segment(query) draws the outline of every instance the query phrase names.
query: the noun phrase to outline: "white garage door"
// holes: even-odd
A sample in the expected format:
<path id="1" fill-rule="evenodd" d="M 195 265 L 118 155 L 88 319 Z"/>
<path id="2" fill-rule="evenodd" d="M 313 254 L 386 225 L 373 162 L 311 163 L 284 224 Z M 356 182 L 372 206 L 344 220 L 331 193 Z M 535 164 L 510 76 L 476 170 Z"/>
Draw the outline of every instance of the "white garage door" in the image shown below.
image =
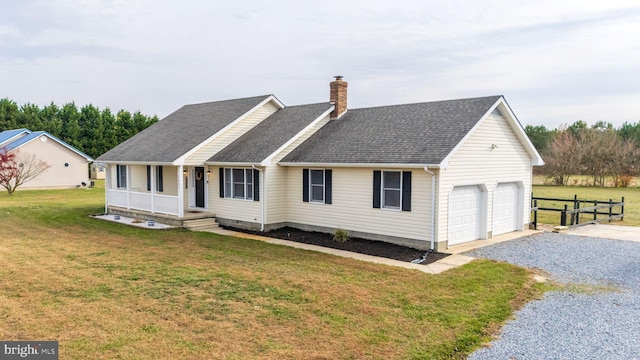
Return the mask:
<path id="1" fill-rule="evenodd" d="M 494 194 L 493 217 L 493 225 L 492 232 L 493 236 L 514 231 L 518 229 L 518 222 L 520 202 L 519 189 L 516 183 L 501 183 L 496 186 Z"/>
<path id="2" fill-rule="evenodd" d="M 449 214 L 449 228 L 448 245 L 452 245 L 475 240 L 480 238 L 481 213 L 482 203 L 481 191 L 479 186 L 467 186 L 455 187 L 450 195 Z"/>

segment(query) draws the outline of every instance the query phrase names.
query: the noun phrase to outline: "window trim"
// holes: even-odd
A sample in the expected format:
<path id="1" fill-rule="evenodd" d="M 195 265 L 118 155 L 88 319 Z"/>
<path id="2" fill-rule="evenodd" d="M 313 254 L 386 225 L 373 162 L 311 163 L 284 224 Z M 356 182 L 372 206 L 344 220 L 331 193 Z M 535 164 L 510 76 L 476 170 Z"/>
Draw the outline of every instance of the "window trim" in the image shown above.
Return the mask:
<path id="1" fill-rule="evenodd" d="M 156 192 L 163 192 L 163 166 L 161 165 L 157 165 L 155 170 L 156 186 Z"/>
<path id="2" fill-rule="evenodd" d="M 302 168 L 302 201 L 306 203 L 322 204 L 326 204 L 328 205 L 332 204 L 333 173 L 333 169 L 327 168 L 317 168 L 313 169 L 307 168 Z M 312 185 L 311 184 L 311 170 L 321 170 L 323 173 L 322 180 L 323 192 L 322 190 L 323 197 L 323 201 L 315 200 L 311 200 Z"/>
<path id="3" fill-rule="evenodd" d="M 325 169 L 315 169 L 309 168 L 309 203 L 323 204 L 325 203 L 326 193 L 326 187 Z M 313 184 L 313 178 L 312 174 L 314 171 L 321 172 L 321 184 Z M 322 190 L 321 195 L 322 193 L 322 200 L 314 199 L 314 193 L 313 188 L 321 186 Z"/>
<path id="4" fill-rule="evenodd" d="M 411 212 L 412 194 L 412 171 L 401 171 L 400 196 L 400 207 L 382 206 L 385 202 L 386 198 L 384 194 L 385 189 L 398 189 L 396 188 L 385 188 L 383 185 L 383 172 L 398 172 L 398 170 L 373 170 L 373 208 L 380 209 L 387 209 L 393 211 L 404 211 Z"/>
<path id="5" fill-rule="evenodd" d="M 386 209 L 400 211 L 402 210 L 403 200 L 403 172 L 401 171 L 387 170 L 383 170 L 381 174 L 381 208 Z M 398 180 L 399 184 L 399 188 L 391 188 L 385 186 L 385 173 L 397 173 L 399 178 Z M 399 202 L 398 206 L 391 206 L 386 204 L 386 190 L 394 191 L 398 191 L 398 196 Z"/>
<path id="6" fill-rule="evenodd" d="M 128 188 L 127 183 L 127 165 L 121 164 L 117 164 L 116 167 L 116 185 L 117 189 L 126 189 Z"/>
<path id="7" fill-rule="evenodd" d="M 255 176 L 259 176 L 259 173 L 256 174 L 252 168 L 222 168 L 223 181 L 221 182 L 224 188 L 221 194 L 226 199 L 231 199 L 249 201 L 254 201 L 254 194 L 256 185 Z M 243 171 L 242 182 L 234 180 L 234 172 L 239 170 Z M 236 185 L 242 185 L 243 193 L 242 197 L 236 195 Z"/>

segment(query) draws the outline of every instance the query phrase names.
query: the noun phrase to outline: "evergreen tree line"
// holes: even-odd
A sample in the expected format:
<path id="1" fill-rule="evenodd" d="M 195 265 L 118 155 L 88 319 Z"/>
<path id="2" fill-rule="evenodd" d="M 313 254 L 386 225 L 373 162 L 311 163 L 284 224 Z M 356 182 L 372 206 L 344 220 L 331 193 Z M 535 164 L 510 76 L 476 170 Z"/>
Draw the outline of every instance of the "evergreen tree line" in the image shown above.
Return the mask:
<path id="1" fill-rule="evenodd" d="M 42 108 L 34 104 L 28 103 L 20 106 L 13 101 L 6 98 L 0 100 L 0 132 L 6 130 L 24 128 L 34 131 L 46 131 L 88 155 L 95 158 L 158 121 L 158 116 L 146 116 L 137 111 L 133 113 L 122 109 L 116 113 L 111 112 L 110 108 L 100 109 L 91 104 L 78 108 L 73 101 L 60 107 L 53 102 Z"/>
<path id="2" fill-rule="evenodd" d="M 577 121 L 570 125 L 564 125 L 556 129 L 548 129 L 542 125 L 538 126 L 526 125 L 525 131 L 545 162 L 545 166 L 535 169 L 536 173 L 548 176 L 557 185 L 568 185 L 571 175 L 586 175 L 591 177 L 590 185 L 599 186 L 606 186 L 608 177 L 612 180 L 614 186 L 628 187 L 634 176 L 640 175 L 640 122 L 634 123 L 624 123 L 620 128 L 615 128 L 611 123 L 600 121 L 590 127 L 583 121 Z"/>

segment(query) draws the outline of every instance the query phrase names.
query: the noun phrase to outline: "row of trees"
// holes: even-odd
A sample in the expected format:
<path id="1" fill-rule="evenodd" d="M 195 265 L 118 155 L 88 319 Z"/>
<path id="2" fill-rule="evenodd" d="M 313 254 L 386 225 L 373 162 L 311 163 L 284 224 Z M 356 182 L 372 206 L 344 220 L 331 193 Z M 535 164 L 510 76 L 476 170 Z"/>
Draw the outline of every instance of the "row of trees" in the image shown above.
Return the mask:
<path id="1" fill-rule="evenodd" d="M 570 125 L 550 130 L 543 126 L 526 126 L 525 131 L 546 162 L 544 166 L 536 170 L 537 173 L 548 176 L 557 185 L 567 185 L 571 175 L 586 175 L 591 177 L 593 186 L 605 186 L 608 176 L 613 180 L 613 185 L 617 187 L 627 187 L 634 176 L 640 175 L 640 122 L 634 124 L 626 123 L 621 127 L 616 129 L 612 124 L 600 121 L 590 127 L 583 121 L 578 121 Z"/>
<path id="2" fill-rule="evenodd" d="M 0 131 L 21 128 L 25 128 L 35 131 L 46 131 L 80 150 L 90 156 L 95 158 L 159 120 L 156 116 L 147 116 L 138 112 L 132 113 L 123 109 L 113 114 L 109 108 L 100 109 L 91 104 L 78 108 L 73 102 L 60 106 L 53 103 L 41 108 L 33 104 L 27 104 L 20 106 L 15 102 L 5 98 L 0 100 Z"/>

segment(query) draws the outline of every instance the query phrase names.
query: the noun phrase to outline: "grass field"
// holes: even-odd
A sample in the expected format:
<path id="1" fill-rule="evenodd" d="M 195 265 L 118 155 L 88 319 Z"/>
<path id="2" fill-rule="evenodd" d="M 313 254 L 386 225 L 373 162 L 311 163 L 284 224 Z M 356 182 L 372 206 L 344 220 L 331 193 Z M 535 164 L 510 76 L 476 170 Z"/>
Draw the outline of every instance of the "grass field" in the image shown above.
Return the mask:
<path id="1" fill-rule="evenodd" d="M 625 200 L 625 216 L 623 221 L 615 221 L 610 224 L 640 226 L 640 188 L 636 187 L 622 188 L 567 186 L 533 185 L 533 191 L 534 196 L 539 197 L 573 199 L 574 195 L 578 195 L 578 199 L 595 200 L 607 200 L 620 201 L 624 196 Z M 541 223 L 560 225 L 560 212 L 539 212 L 538 218 L 538 222 Z M 549 201 L 539 202 L 538 206 L 557 208 L 561 208 L 566 204 L 572 207 L 572 203 L 568 203 Z M 613 209 L 619 211 L 619 207 Z M 590 205 L 584 205 L 585 207 Z"/>
<path id="2" fill-rule="evenodd" d="M 181 230 L 148 230 L 92 219 L 87 214 L 103 212 L 104 193 L 100 182 L 98 188 L 51 191 L 19 191 L 12 196 L 0 194 L 0 283 L 0 338 L 4 340 L 59 340 L 61 359 L 415 359 L 462 358 L 486 341 L 517 308 L 543 291 L 540 285 L 534 285 L 528 270 L 502 263 L 476 261 L 440 275 L 434 275 L 378 265 L 249 240 Z"/>

